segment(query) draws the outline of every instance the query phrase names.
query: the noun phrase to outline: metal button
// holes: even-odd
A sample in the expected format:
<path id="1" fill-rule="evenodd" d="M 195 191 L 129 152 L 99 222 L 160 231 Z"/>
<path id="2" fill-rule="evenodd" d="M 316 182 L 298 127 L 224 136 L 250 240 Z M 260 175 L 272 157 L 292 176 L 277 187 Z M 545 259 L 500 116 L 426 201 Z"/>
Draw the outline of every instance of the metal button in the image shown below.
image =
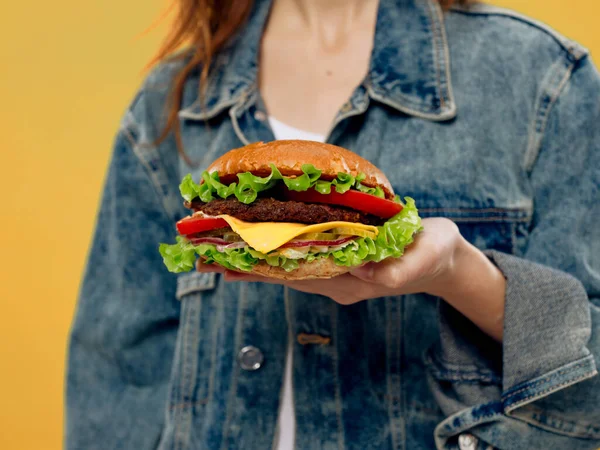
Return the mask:
<path id="1" fill-rule="evenodd" d="M 262 122 L 266 120 L 267 118 L 266 113 L 260 110 L 257 110 L 254 114 L 254 118 L 258 121 Z"/>
<path id="2" fill-rule="evenodd" d="M 476 437 L 471 434 L 466 433 L 464 434 L 459 435 L 458 439 L 459 449 L 462 450 L 476 450 L 477 444 L 478 441 Z"/>
<path id="3" fill-rule="evenodd" d="M 257 348 L 253 346 L 246 346 L 240 350 L 238 356 L 238 360 L 240 365 L 242 369 L 249 371 L 253 371 L 257 370 L 261 367 L 264 360 L 264 357 L 261 351 Z"/>

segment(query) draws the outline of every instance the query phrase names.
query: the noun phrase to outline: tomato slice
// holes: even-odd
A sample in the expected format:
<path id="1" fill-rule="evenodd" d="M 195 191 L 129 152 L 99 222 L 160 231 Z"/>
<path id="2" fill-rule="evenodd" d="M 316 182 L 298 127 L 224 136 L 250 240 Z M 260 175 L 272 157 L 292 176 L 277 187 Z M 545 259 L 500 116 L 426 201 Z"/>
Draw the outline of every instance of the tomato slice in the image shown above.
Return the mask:
<path id="1" fill-rule="evenodd" d="M 292 191 L 286 189 L 284 194 L 286 198 L 290 200 L 311 203 L 321 203 L 345 206 L 362 212 L 371 214 L 383 218 L 391 218 L 400 212 L 404 208 L 401 204 L 369 194 L 358 191 L 350 190 L 342 194 L 338 193 L 334 189 L 328 194 L 322 194 L 312 189 L 305 191 Z"/>
<path id="2" fill-rule="evenodd" d="M 219 228 L 229 227 L 229 225 L 223 218 L 207 218 L 200 216 L 190 216 L 192 217 L 187 217 L 177 222 L 176 226 L 178 231 L 182 235 L 187 235 L 211 230 Z"/>

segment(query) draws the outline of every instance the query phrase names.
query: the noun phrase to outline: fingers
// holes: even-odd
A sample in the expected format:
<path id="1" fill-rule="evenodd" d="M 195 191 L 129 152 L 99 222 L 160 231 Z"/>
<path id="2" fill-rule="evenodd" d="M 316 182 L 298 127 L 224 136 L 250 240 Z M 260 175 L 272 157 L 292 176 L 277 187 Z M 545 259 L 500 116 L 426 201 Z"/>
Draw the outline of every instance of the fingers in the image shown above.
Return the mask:
<path id="1" fill-rule="evenodd" d="M 295 280 L 286 280 L 266 277 L 249 273 L 249 274 L 227 270 L 224 274 L 224 280 L 228 282 L 234 282 L 238 281 L 249 282 L 259 282 L 282 285 L 302 292 L 321 295 L 331 298 L 338 303 L 347 304 L 353 303 L 364 298 L 371 294 L 371 286 L 353 276 L 346 274 L 329 279 Z"/>
<path id="2" fill-rule="evenodd" d="M 350 273 L 351 275 L 360 279 L 371 283 L 375 276 L 375 272 L 377 268 L 377 263 L 370 262 L 362 265 L 351 270 Z"/>
<path id="3" fill-rule="evenodd" d="M 224 270 L 224 280 L 227 282 L 235 282 L 239 281 L 250 282 L 263 282 L 273 284 L 277 284 L 276 282 L 280 280 L 273 279 L 250 273 L 246 273 L 229 270 Z"/>
<path id="4" fill-rule="evenodd" d="M 248 273 L 226 270 L 224 273 L 224 277 L 225 281 L 230 282 L 242 281 L 247 282 L 261 282 L 271 284 L 277 284 L 284 285 L 295 288 L 303 283 L 310 283 L 311 280 L 301 281 L 293 281 L 275 278 L 259 275 L 252 273 Z"/>
<path id="5" fill-rule="evenodd" d="M 419 246 L 417 241 L 423 241 L 426 235 L 428 236 L 446 224 L 438 219 L 424 219 L 422 224 L 427 225 L 424 231 L 415 237 L 415 242 L 408 246 L 405 250 L 402 258 L 389 258 L 377 263 L 369 262 L 350 271 L 352 275 L 364 281 L 384 285 L 390 287 L 396 287 L 408 281 L 420 259 L 424 256 L 423 253 L 427 253 L 430 246 L 427 242 L 421 242 Z M 450 226 L 455 226 L 452 222 Z"/>
<path id="6" fill-rule="evenodd" d="M 373 298 L 385 295 L 375 284 L 367 283 L 348 273 L 330 279 L 322 280 L 313 280 L 291 281 L 283 283 L 289 287 L 299 291 L 322 295 L 330 298 L 338 303 L 346 305 L 355 303 L 364 299 Z"/>
<path id="7" fill-rule="evenodd" d="M 363 281 L 385 287 L 397 289 L 400 288 L 409 281 L 411 270 L 411 262 L 406 255 L 401 258 L 403 259 L 391 258 L 378 263 L 368 263 L 363 266 L 353 269 L 350 273 L 355 277 Z"/>
<path id="8" fill-rule="evenodd" d="M 220 273 L 224 275 L 224 280 L 228 282 L 244 281 L 249 282 L 262 282 L 273 283 L 279 280 L 271 279 L 257 275 L 234 271 L 227 269 L 219 264 L 213 263 L 208 264 L 198 260 L 196 263 L 196 271 L 202 273 Z"/>
<path id="9" fill-rule="evenodd" d="M 250 273 L 246 273 L 228 270 L 217 264 L 208 264 L 197 262 L 197 270 L 204 273 L 209 272 L 223 273 L 224 282 L 259 282 L 283 285 L 302 292 L 322 295 L 328 297 L 341 304 L 351 304 L 369 298 L 374 298 L 386 294 L 380 291 L 376 284 L 370 283 L 366 283 L 359 278 L 348 273 L 329 279 L 301 280 L 285 280 L 266 277 Z"/>

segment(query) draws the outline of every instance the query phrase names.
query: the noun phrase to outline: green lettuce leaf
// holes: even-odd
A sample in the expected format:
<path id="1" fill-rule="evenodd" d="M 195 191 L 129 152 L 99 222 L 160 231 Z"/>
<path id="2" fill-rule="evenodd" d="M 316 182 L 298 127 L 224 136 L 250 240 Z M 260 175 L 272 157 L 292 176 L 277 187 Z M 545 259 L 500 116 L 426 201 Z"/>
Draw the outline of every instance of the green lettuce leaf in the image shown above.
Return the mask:
<path id="1" fill-rule="evenodd" d="M 197 197 L 201 197 L 201 186 L 194 182 L 191 174 L 187 174 L 183 179 L 179 187 L 181 195 L 186 201 L 190 201 Z"/>
<path id="2" fill-rule="evenodd" d="M 305 191 L 311 188 L 322 194 L 329 194 L 333 185 L 338 193 L 343 193 L 352 188 L 381 198 L 385 198 L 384 191 L 379 187 L 373 188 L 365 186 L 361 183 L 366 177 L 364 173 L 360 173 L 357 177 L 344 173 L 338 173 L 336 179 L 329 181 L 320 179 L 322 172 L 310 164 L 305 164 L 301 167 L 303 174 L 295 177 L 287 177 L 282 175 L 275 165 L 271 164 L 271 174 L 266 177 L 260 177 L 248 172 L 237 174 L 238 181 L 227 185 L 221 183 L 217 172 L 210 173 L 206 171 L 201 175 L 204 182 L 199 185 L 193 181 L 191 174 L 185 176 L 180 186 L 181 195 L 188 202 L 198 197 L 202 202 L 208 202 L 217 197 L 225 199 L 233 195 L 241 202 L 247 204 L 254 202 L 260 192 L 273 188 L 281 180 L 289 190 L 298 191 Z"/>
<path id="3" fill-rule="evenodd" d="M 178 273 L 183 272 L 187 272 L 193 269 L 196 259 L 196 253 L 194 245 L 190 243 L 180 236 L 177 236 L 176 240 L 176 244 L 171 245 L 169 244 L 161 243 L 159 247 L 159 252 L 163 258 L 164 263 L 170 272 Z"/>
<path id="4" fill-rule="evenodd" d="M 341 249 L 328 252 L 308 253 L 304 260 L 311 262 L 320 258 L 332 257 L 337 265 L 352 267 L 368 262 L 378 262 L 389 257 L 396 258 L 402 256 L 406 247 L 413 242 L 415 234 L 422 230 L 421 222 L 414 200 L 406 196 L 403 210 L 378 228 L 379 232 L 376 238 L 358 238 L 349 245 Z M 179 236 L 175 245 L 161 244 L 159 250 L 168 269 L 172 272 L 185 272 L 193 269 L 196 254 L 204 257 L 207 263 L 215 262 L 229 269 L 235 270 L 248 271 L 261 260 L 272 266 L 281 267 L 288 272 L 298 267 L 298 260 L 287 258 L 274 252 L 265 254 L 248 247 L 235 249 L 226 249 L 222 252 L 218 252 L 214 244 L 202 244 L 195 246 Z"/>

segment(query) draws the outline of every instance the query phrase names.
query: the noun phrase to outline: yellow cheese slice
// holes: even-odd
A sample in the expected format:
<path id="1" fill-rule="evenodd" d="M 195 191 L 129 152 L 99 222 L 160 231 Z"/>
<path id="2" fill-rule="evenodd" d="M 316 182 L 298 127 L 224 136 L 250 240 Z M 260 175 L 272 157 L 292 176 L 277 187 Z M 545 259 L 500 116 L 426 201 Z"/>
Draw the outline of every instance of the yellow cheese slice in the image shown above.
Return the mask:
<path id="1" fill-rule="evenodd" d="M 358 229 L 373 233 L 373 237 L 377 236 L 378 231 L 377 227 L 358 223 L 340 221 L 336 221 L 318 224 L 306 225 L 297 223 L 265 222 L 253 223 L 243 221 L 228 215 L 219 215 L 219 217 L 225 220 L 231 227 L 249 246 L 262 253 L 266 253 L 277 248 L 304 233 L 322 232 L 336 228 L 349 228 Z"/>

